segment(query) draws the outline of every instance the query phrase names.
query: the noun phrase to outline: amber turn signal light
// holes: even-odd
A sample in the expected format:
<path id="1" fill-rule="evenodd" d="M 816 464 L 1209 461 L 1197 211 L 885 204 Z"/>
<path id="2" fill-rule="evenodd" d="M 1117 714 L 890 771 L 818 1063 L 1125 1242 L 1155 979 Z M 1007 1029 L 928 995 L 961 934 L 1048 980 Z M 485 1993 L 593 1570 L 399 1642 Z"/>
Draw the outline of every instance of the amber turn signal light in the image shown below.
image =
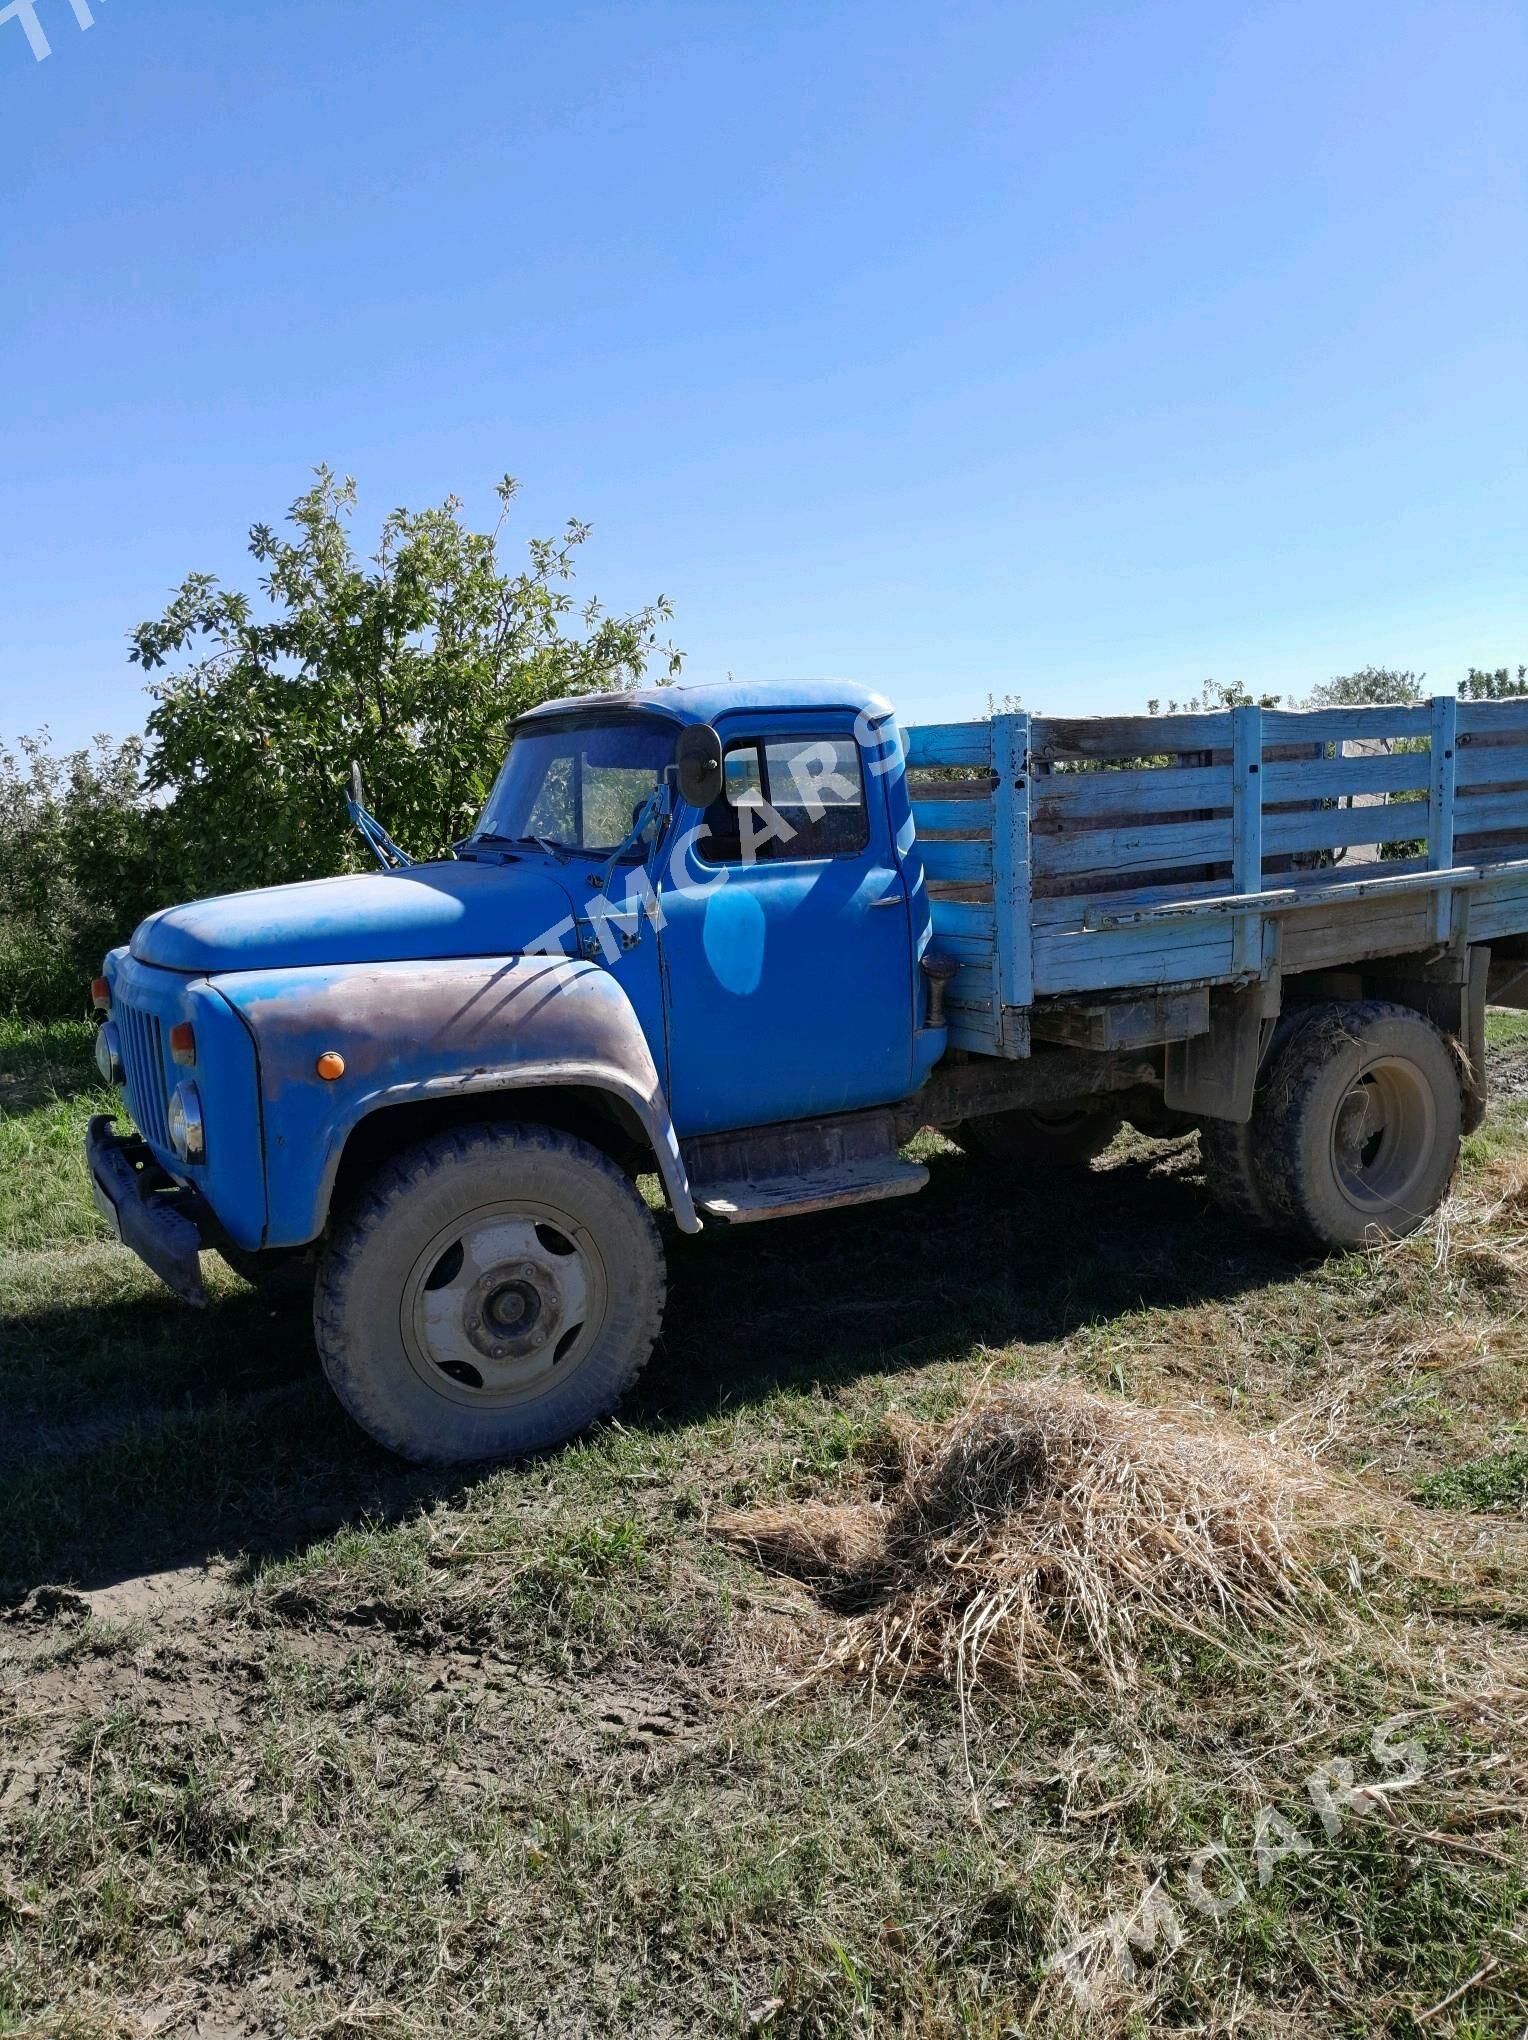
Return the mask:
<path id="1" fill-rule="evenodd" d="M 335 1081 L 344 1074 L 345 1064 L 343 1056 L 337 1052 L 329 1051 L 321 1054 L 316 1061 L 316 1071 L 319 1077 L 327 1081 Z"/>
<path id="2" fill-rule="evenodd" d="M 171 1057 L 176 1064 L 183 1067 L 195 1066 L 195 1044 L 193 1026 L 188 1022 L 182 1022 L 171 1027 L 168 1038 Z"/>
<path id="3" fill-rule="evenodd" d="M 92 980 L 90 990 L 92 1005 L 97 1011 L 106 1012 L 110 1006 L 110 986 L 108 980 L 101 975 Z"/>

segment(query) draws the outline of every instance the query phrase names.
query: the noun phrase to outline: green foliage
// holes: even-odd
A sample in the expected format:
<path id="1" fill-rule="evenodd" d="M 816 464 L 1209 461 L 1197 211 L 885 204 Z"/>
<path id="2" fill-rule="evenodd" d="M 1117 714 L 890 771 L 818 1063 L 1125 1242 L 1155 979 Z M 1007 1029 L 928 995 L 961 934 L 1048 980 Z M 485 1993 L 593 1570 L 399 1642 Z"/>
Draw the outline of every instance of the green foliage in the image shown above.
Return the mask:
<path id="1" fill-rule="evenodd" d="M 1528 1511 L 1528 1447 L 1517 1447 L 1484 1456 L 1426 1477 L 1418 1487 L 1418 1499 L 1430 1506 L 1478 1511 Z"/>
<path id="2" fill-rule="evenodd" d="M 1425 673 L 1369 665 L 1317 685 L 1304 705 L 1309 708 L 1414 705 L 1426 700 Z"/>
<path id="3" fill-rule="evenodd" d="M 508 477 L 498 487 L 502 516 L 493 533 L 470 531 L 454 498 L 422 512 L 393 511 L 371 560 L 357 560 L 348 534 L 355 485 L 321 468 L 314 486 L 293 505 L 291 539 L 257 524 L 249 548 L 264 571 L 265 610 L 205 574 L 188 577 L 161 618 L 138 626 L 129 655 L 151 673 L 189 652 L 188 663 L 153 686 L 157 704 L 149 718 L 149 784 L 173 795 L 173 866 L 182 892 L 205 893 L 344 870 L 365 857 L 347 819 L 343 790 L 351 759 L 360 760 L 370 800 L 394 836 L 416 854 L 439 855 L 470 826 L 502 762 L 508 721 L 546 699 L 634 684 L 655 657 L 675 672 L 680 658 L 657 634 L 671 610 L 663 598 L 628 616 L 609 616 L 591 600 L 568 630 L 575 557 L 589 527 L 572 521 L 558 540 L 532 539 L 527 566 L 512 573 L 499 560 L 499 538 L 516 486 Z"/>
<path id="4" fill-rule="evenodd" d="M 470 530 L 455 498 L 423 511 L 396 510 L 386 519 L 375 556 L 358 560 L 349 538 L 355 486 L 323 468 L 291 509 L 291 536 L 255 525 L 249 549 L 263 570 L 260 601 L 198 573 L 186 578 L 163 614 L 132 632 L 130 658 L 156 677 L 146 739 L 97 740 L 93 749 L 55 756 L 44 732 L 0 753 L 0 1011 L 46 1018 L 78 1013 L 105 948 L 126 938 L 145 912 L 176 900 L 344 871 L 367 861 L 348 820 L 344 790 L 352 759 L 362 763 L 369 798 L 396 837 L 416 854 L 439 855 L 471 825 L 501 764 L 510 720 L 544 700 L 634 684 L 652 666 L 671 677 L 681 658 L 658 634 L 672 612 L 663 597 L 628 615 L 607 615 L 596 600 L 576 608 L 568 586 L 589 527 L 574 520 L 557 539 L 532 538 L 518 570 L 502 563 L 499 545 L 516 484 L 499 484 L 500 518 L 491 533 Z"/>
<path id="5" fill-rule="evenodd" d="M 1528 693 L 1528 664 L 1518 663 L 1515 674 L 1506 666 L 1490 670 L 1478 669 L 1472 666 L 1459 691 L 1463 700 L 1495 700 L 1520 697 Z"/>
<path id="6" fill-rule="evenodd" d="M 1240 682 L 1222 682 L 1207 678 L 1200 693 L 1183 701 L 1168 700 L 1164 708 L 1157 699 L 1148 700 L 1147 707 L 1148 714 L 1209 713 L 1254 706 L 1269 710 L 1281 707 L 1282 697 L 1276 694 L 1254 695 Z"/>
<path id="7" fill-rule="evenodd" d="M 58 756 L 50 751 L 45 733 L 21 739 L 16 751 L 0 750 L 0 1012 L 49 1016 L 83 1011 L 85 983 L 99 970 L 101 954 L 157 902 L 157 867 L 163 815 L 150 803 L 142 774 L 143 741 L 97 738 L 93 747 Z"/>

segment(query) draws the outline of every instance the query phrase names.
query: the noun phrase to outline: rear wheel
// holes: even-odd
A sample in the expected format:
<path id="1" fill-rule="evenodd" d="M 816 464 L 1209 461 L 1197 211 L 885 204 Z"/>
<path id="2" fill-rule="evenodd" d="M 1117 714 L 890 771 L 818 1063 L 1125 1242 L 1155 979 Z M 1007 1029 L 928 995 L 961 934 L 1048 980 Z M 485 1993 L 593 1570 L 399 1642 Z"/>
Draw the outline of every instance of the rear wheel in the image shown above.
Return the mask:
<path id="1" fill-rule="evenodd" d="M 1003 1168 L 1084 1167 L 1110 1144 L 1121 1126 L 1121 1116 L 1113 1110 L 1093 1111 L 1078 1107 L 1006 1111 L 962 1122 L 952 1135 L 966 1152 Z"/>
<path id="2" fill-rule="evenodd" d="M 1375 1235 L 1399 1237 L 1421 1226 L 1447 1193 L 1458 1159 L 1462 1111 L 1459 1066 L 1445 1036 L 1421 1014 L 1387 1002 L 1317 1005 L 1289 1036 L 1268 1075 L 1254 1120 L 1260 1178 L 1276 1217 L 1325 1247 L 1352 1247 Z"/>
<path id="3" fill-rule="evenodd" d="M 316 1339 L 329 1381 L 352 1417 L 379 1442 L 409 1459 L 450 1463 L 500 1457 L 558 1445 L 613 1409 L 648 1358 L 661 1321 L 665 1285 L 662 1250 L 649 1209 L 617 1166 L 584 1140 L 539 1126 L 484 1126 L 450 1132 L 405 1152 L 382 1169 L 331 1239 L 320 1264 L 315 1300 Z"/>

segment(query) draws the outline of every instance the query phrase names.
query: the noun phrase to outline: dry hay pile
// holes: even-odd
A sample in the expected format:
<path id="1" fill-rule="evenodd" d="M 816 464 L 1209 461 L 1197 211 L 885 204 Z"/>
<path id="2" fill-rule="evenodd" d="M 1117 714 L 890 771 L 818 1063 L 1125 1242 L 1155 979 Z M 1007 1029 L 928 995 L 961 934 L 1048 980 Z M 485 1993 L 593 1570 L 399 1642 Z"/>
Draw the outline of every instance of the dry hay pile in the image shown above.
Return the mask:
<path id="1" fill-rule="evenodd" d="M 1157 1625 L 1223 1642 L 1263 1622 L 1294 1626 L 1325 1594 L 1312 1563 L 1304 1518 L 1320 1486 L 1307 1468 L 1247 1440 L 1187 1427 L 1163 1416 L 1052 1381 L 1009 1389 L 982 1402 L 952 1425 L 903 1426 L 884 1499 L 835 1506 L 811 1503 L 758 1509 L 713 1520 L 713 1529 L 767 1565 L 807 1582 L 846 1619 L 823 1661 L 866 1677 L 940 1677 L 965 1690 L 978 1681 L 1017 1684 L 1038 1673 L 1125 1689 L 1133 1683 L 1145 1634 Z"/>

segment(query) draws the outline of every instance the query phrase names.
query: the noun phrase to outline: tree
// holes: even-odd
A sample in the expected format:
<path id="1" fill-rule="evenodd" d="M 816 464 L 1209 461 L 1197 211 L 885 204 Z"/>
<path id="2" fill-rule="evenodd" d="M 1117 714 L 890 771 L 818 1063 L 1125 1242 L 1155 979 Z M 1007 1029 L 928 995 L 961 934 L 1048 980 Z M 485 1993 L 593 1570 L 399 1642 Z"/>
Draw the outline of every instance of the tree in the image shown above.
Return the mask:
<path id="1" fill-rule="evenodd" d="M 1310 708 L 1403 705 L 1419 704 L 1426 698 L 1424 686 L 1426 675 L 1408 670 L 1392 669 L 1370 665 L 1349 674 L 1335 677 L 1315 687 L 1305 705 Z"/>
<path id="2" fill-rule="evenodd" d="M 364 860 L 345 813 L 345 784 L 352 758 L 361 762 L 369 799 L 398 839 L 418 854 L 440 854 L 470 826 L 501 763 L 509 720 L 546 699 L 635 684 L 655 661 L 666 678 L 678 670 L 681 656 L 658 637 L 672 610 L 663 596 L 632 614 L 614 617 L 588 601 L 569 630 L 575 560 L 589 527 L 573 520 L 558 539 L 530 539 L 527 565 L 513 573 L 500 563 L 499 542 L 517 485 L 508 476 L 498 487 L 501 516 L 490 534 L 468 529 L 456 498 L 422 511 L 396 510 L 386 519 L 374 558 L 358 561 L 349 538 L 355 486 L 321 466 L 314 485 L 291 508 L 292 537 L 255 525 L 249 550 L 263 569 L 264 608 L 205 573 L 188 576 L 163 615 L 133 632 L 130 657 L 151 673 L 188 651 L 190 663 L 152 685 L 156 704 L 148 720 L 147 783 L 172 798 L 166 816 L 172 892 L 200 894 L 341 871 Z"/>
<path id="3" fill-rule="evenodd" d="M 97 738 L 93 747 L 58 757 L 50 750 L 45 733 L 21 739 L 16 751 L 0 750 L 0 1011 L 52 1016 L 83 1011 L 85 986 L 98 970 L 104 949 L 122 938 L 144 913 L 159 903 L 158 834 L 163 815 L 148 800 L 142 773 L 142 740 Z"/>
<path id="4" fill-rule="evenodd" d="M 1472 665 L 1460 689 L 1460 698 L 1468 700 L 1496 700 L 1520 697 L 1528 693 L 1528 665 L 1519 662 L 1514 676 L 1510 668 L 1505 666 L 1492 670 L 1478 669 Z"/>
<path id="5" fill-rule="evenodd" d="M 1201 693 L 1182 702 L 1168 700 L 1165 712 L 1171 714 L 1184 713 L 1191 714 L 1220 712 L 1236 708 L 1256 706 L 1268 710 L 1277 709 L 1281 704 L 1281 696 L 1274 694 L 1253 695 L 1241 682 L 1221 682 L 1208 678 L 1203 684 Z M 1162 711 L 1160 701 L 1153 699 L 1147 702 L 1147 712 L 1154 715 Z"/>

